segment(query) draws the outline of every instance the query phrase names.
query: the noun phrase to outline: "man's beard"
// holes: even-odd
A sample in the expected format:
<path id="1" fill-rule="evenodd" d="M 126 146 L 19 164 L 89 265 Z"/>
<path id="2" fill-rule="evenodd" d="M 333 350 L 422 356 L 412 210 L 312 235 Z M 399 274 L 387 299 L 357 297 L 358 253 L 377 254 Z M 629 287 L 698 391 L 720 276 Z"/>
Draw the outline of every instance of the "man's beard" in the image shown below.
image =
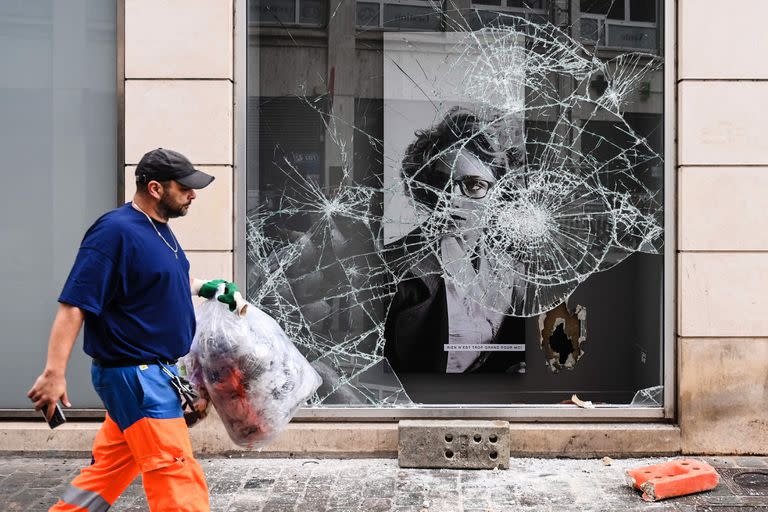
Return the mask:
<path id="1" fill-rule="evenodd" d="M 186 215 L 187 211 L 184 207 L 189 205 L 187 204 L 178 205 L 171 203 L 167 193 L 163 193 L 157 208 L 160 215 L 168 219 L 180 217 Z"/>

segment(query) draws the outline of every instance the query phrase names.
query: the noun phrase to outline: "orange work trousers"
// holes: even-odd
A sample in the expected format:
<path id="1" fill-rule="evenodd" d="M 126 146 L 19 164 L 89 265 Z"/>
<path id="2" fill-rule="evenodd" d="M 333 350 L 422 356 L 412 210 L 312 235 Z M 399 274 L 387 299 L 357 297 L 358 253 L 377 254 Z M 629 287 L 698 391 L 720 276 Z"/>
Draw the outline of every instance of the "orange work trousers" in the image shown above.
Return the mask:
<path id="1" fill-rule="evenodd" d="M 116 423 L 107 415 L 93 445 L 93 464 L 82 469 L 59 500 L 49 511 L 88 512 L 105 512 L 140 473 L 151 512 L 177 511 L 192 512 L 210 512 L 208 490 L 202 469 L 193 456 L 186 424 L 183 418 L 165 419 L 145 418 L 137 422 L 124 432 L 120 431 Z"/>

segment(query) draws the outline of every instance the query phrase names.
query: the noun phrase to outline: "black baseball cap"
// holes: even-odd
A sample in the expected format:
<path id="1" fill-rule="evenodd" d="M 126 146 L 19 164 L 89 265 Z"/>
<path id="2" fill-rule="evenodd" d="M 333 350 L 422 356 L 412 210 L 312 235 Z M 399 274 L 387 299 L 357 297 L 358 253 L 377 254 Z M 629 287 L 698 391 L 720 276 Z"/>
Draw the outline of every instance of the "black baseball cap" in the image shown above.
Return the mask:
<path id="1" fill-rule="evenodd" d="M 194 189 L 201 189 L 209 185 L 216 178 L 194 168 L 191 162 L 183 155 L 175 151 L 162 148 L 158 148 L 147 153 L 142 157 L 135 170 L 136 179 L 138 183 L 147 183 L 153 180 L 160 181 L 173 180 L 186 187 Z"/>

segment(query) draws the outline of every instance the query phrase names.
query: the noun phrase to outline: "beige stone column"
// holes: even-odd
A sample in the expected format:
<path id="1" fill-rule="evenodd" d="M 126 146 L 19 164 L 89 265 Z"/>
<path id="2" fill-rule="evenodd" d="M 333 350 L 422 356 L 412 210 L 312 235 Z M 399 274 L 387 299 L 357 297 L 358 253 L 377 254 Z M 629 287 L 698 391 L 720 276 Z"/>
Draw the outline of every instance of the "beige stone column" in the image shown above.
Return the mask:
<path id="1" fill-rule="evenodd" d="M 678 154 L 679 284 L 678 299 L 679 413 L 684 453 L 768 453 L 768 260 L 768 137 L 764 120 L 768 107 L 768 37 L 764 26 L 768 4 L 762 0 L 741 0 L 725 3 L 714 0 L 679 0 Z"/>
<path id="2" fill-rule="evenodd" d="M 200 169 L 217 177 L 209 187 L 200 191 L 187 216 L 170 222 L 191 263 L 191 274 L 196 277 L 233 279 L 233 0 L 125 0 L 125 145 L 126 201 L 134 195 L 134 167 L 145 152 L 158 147 L 173 149 L 185 154 Z"/>

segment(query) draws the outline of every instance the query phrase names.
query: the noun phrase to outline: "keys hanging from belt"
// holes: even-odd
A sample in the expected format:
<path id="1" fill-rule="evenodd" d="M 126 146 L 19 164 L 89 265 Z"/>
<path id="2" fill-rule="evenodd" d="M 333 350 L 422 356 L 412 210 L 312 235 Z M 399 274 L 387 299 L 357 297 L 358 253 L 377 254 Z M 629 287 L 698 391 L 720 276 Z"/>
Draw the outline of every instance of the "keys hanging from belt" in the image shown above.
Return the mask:
<path id="1" fill-rule="evenodd" d="M 188 425 L 194 424 L 200 418 L 195 406 L 195 402 L 199 396 L 192 388 L 188 380 L 174 373 L 158 360 L 157 362 L 160 366 L 162 370 L 169 378 L 171 385 L 177 392 L 185 406 L 189 408 L 191 412 L 185 412 L 184 417 Z"/>

